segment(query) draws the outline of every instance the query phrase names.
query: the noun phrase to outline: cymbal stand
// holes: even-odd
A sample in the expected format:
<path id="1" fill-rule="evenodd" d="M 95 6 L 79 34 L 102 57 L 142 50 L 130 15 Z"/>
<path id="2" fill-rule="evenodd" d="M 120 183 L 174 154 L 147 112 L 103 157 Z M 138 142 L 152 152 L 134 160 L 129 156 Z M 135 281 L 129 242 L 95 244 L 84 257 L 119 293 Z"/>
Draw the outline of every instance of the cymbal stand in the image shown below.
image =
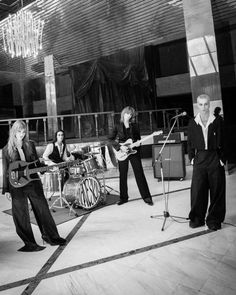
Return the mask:
<path id="1" fill-rule="evenodd" d="M 69 216 L 72 211 L 75 215 L 76 216 L 78 216 L 77 212 L 73 209 L 72 205 L 70 205 L 63 195 L 62 190 L 62 175 L 60 170 L 56 172 L 58 173 L 57 174 L 59 186 L 59 195 L 53 202 L 49 208 L 55 211 L 53 208 L 53 207 L 58 208 L 69 208 Z M 59 202 L 59 205 L 57 205 L 55 204 Z M 65 203 L 65 207 L 64 205 Z"/>
<path id="2" fill-rule="evenodd" d="M 169 212 L 168 206 L 169 200 L 169 194 L 167 195 L 165 191 L 164 175 L 163 170 L 162 152 L 167 142 L 174 127 L 177 120 L 177 118 L 175 118 L 174 122 L 163 144 L 161 148 L 155 161 L 153 161 L 153 168 L 159 160 L 160 164 L 161 179 L 162 185 L 162 193 L 165 203 L 165 210 L 163 211 L 163 215 L 153 215 L 149 217 L 153 218 L 157 218 L 164 217 L 163 225 L 162 226 L 161 231 L 164 231 L 164 229 L 166 222 L 167 218 L 171 217 L 172 218 L 178 218 L 182 219 L 187 220 L 188 218 L 177 216 L 171 215 Z"/>
<path id="3" fill-rule="evenodd" d="M 102 174 L 103 182 L 102 180 L 103 184 L 102 185 L 104 197 L 106 195 L 108 195 L 113 191 L 119 194 L 120 194 L 120 192 L 105 184 L 105 171 L 107 171 L 107 163 L 109 163 L 106 159 L 102 152 L 102 147 L 100 147 L 100 154 L 102 162 L 102 165 L 100 170 L 102 170 Z M 104 168 L 104 163 L 106 163 L 106 165 Z"/>

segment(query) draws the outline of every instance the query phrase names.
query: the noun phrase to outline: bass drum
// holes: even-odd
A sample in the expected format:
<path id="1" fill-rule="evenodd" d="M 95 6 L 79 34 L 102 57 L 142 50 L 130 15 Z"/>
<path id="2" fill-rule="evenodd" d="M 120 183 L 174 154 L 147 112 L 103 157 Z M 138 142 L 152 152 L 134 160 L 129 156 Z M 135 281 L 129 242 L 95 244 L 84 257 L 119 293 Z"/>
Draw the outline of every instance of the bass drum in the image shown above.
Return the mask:
<path id="1" fill-rule="evenodd" d="M 78 178 L 74 178 L 76 177 L 71 178 L 66 182 L 64 186 L 63 191 L 64 196 L 69 203 L 73 205 L 81 207 L 87 210 L 91 209 L 97 206 L 101 199 L 102 194 L 101 193 L 101 187 L 100 183 L 96 177 L 90 176 L 86 176 L 88 177 Z"/>
<path id="2" fill-rule="evenodd" d="M 63 195 L 67 201 L 70 205 L 76 205 L 76 198 L 79 193 L 79 187 L 81 178 L 79 176 L 77 177 L 70 177 L 65 183 L 63 189 Z"/>

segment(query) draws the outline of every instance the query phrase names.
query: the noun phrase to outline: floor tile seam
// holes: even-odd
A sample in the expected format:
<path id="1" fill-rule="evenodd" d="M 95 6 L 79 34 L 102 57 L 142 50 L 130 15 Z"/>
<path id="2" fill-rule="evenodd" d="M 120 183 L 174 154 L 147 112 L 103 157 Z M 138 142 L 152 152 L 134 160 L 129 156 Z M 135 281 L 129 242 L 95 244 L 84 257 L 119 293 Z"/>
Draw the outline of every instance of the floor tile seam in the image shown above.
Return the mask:
<path id="1" fill-rule="evenodd" d="M 160 248 L 166 247 L 187 240 L 211 233 L 213 232 L 211 231 L 207 229 L 207 230 L 200 231 L 195 233 L 165 241 L 147 246 L 124 252 L 106 257 L 91 261 L 80 264 L 51 272 L 49 272 L 45 275 L 44 279 L 46 279 L 61 275 L 79 270 L 88 268 L 109 262 L 128 257 L 140 254 Z"/>
<path id="2" fill-rule="evenodd" d="M 71 231 L 67 236 L 66 238 L 67 240 L 67 244 L 63 246 L 60 246 L 56 249 L 36 275 L 30 281 L 28 285 L 22 293 L 22 294 L 26 294 L 28 295 L 33 293 L 33 292 L 43 279 L 44 279 L 45 275 L 49 270 L 61 254 L 66 247 L 67 245 L 72 239 L 85 222 L 89 216 L 90 214 L 91 213 L 86 213 L 77 223 Z"/>
<path id="3" fill-rule="evenodd" d="M 132 250 L 102 258 L 92 261 L 80 264 L 75 266 L 69 267 L 51 272 L 46 273 L 44 268 L 44 273 L 39 273 L 35 276 L 15 282 L 9 283 L 5 285 L 0 285 L 0 292 L 3 291 L 14 288 L 34 282 L 38 285 L 42 280 L 54 277 L 68 273 L 91 267 L 105 263 L 114 261 L 120 259 L 135 255 L 141 254 L 145 252 L 150 251 L 168 246 L 194 238 L 210 233 L 213 231 L 207 230 L 202 231 L 185 236 L 168 240 L 164 242 L 158 243 L 151 245 Z M 32 294 L 26 287 L 27 292 L 21 294 Z M 34 290 L 37 286 L 34 285 Z"/>

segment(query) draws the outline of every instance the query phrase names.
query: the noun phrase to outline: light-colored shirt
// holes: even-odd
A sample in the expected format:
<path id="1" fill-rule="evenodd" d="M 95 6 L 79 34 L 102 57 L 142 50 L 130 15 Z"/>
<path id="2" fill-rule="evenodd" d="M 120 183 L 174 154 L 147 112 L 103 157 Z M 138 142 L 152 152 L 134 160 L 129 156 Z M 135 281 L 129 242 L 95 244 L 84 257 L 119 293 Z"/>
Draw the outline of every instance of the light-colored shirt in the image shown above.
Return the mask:
<path id="1" fill-rule="evenodd" d="M 49 143 L 51 144 L 48 144 L 43 154 L 43 159 L 44 159 L 46 164 L 49 165 L 55 164 L 54 162 L 49 159 L 49 155 L 53 152 L 53 143 Z M 56 141 L 55 145 L 58 149 L 60 156 L 65 161 L 74 160 L 74 157 L 72 156 L 67 157 L 67 146 L 65 149 L 63 155 L 61 154 L 63 150 L 64 146 L 64 144 L 63 143 L 60 147 Z"/>
<path id="2" fill-rule="evenodd" d="M 23 151 L 22 147 L 17 147 L 17 149 L 19 153 L 21 160 L 22 161 L 26 161 L 25 155 Z"/>
<path id="3" fill-rule="evenodd" d="M 200 113 L 198 113 L 195 118 L 195 122 L 201 126 L 203 134 L 205 145 L 205 150 L 209 149 L 208 148 L 208 128 L 211 123 L 215 120 L 215 116 L 214 116 L 210 114 L 210 115 L 206 124 L 206 126 L 203 125 L 200 115 Z"/>

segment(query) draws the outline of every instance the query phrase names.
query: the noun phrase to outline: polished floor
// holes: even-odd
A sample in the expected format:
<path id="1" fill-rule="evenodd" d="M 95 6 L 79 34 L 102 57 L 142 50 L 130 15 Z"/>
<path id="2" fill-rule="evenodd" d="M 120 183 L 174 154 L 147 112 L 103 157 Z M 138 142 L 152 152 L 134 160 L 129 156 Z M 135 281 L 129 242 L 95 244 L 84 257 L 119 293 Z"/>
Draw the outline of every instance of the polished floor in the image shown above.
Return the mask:
<path id="1" fill-rule="evenodd" d="M 188 165 L 186 178 L 182 181 L 177 180 L 165 181 L 165 186 L 167 205 L 163 197 L 162 183 L 157 181 L 153 174 L 151 159 L 144 159 L 143 164 L 154 202 L 154 206 L 150 206 L 144 203 L 140 197 L 131 168 L 129 174 L 129 202 L 121 206 L 113 205 L 107 206 L 80 217 L 71 220 L 58 226 L 59 231 L 62 237 L 67 237 L 68 243 L 64 246 L 57 247 L 46 245 L 46 249 L 40 252 L 26 253 L 16 251 L 22 246 L 22 242 L 15 233 L 12 217 L 2 212 L 11 206 L 10 201 L 1 195 L 0 203 L 0 294 L 32 294 L 36 295 L 59 294 L 93 294 L 122 295 L 128 294 L 139 295 L 151 294 L 160 295 L 176 294 L 187 295 L 199 294 L 210 295 L 214 294 L 223 295 L 236 295 L 236 172 L 226 176 L 227 182 L 227 213 L 225 221 L 221 230 L 212 233 L 205 226 L 195 229 L 189 228 L 186 218 L 188 214 L 190 205 L 190 189 L 192 168 Z M 118 191 L 117 170 L 112 165 L 108 165 L 108 170 L 105 174 L 106 185 Z M 167 217 L 163 232 L 161 229 L 164 221 L 163 212 L 166 208 L 170 215 L 178 216 L 184 218 Z M 32 225 L 38 243 L 42 244 L 39 231 L 37 226 Z"/>

